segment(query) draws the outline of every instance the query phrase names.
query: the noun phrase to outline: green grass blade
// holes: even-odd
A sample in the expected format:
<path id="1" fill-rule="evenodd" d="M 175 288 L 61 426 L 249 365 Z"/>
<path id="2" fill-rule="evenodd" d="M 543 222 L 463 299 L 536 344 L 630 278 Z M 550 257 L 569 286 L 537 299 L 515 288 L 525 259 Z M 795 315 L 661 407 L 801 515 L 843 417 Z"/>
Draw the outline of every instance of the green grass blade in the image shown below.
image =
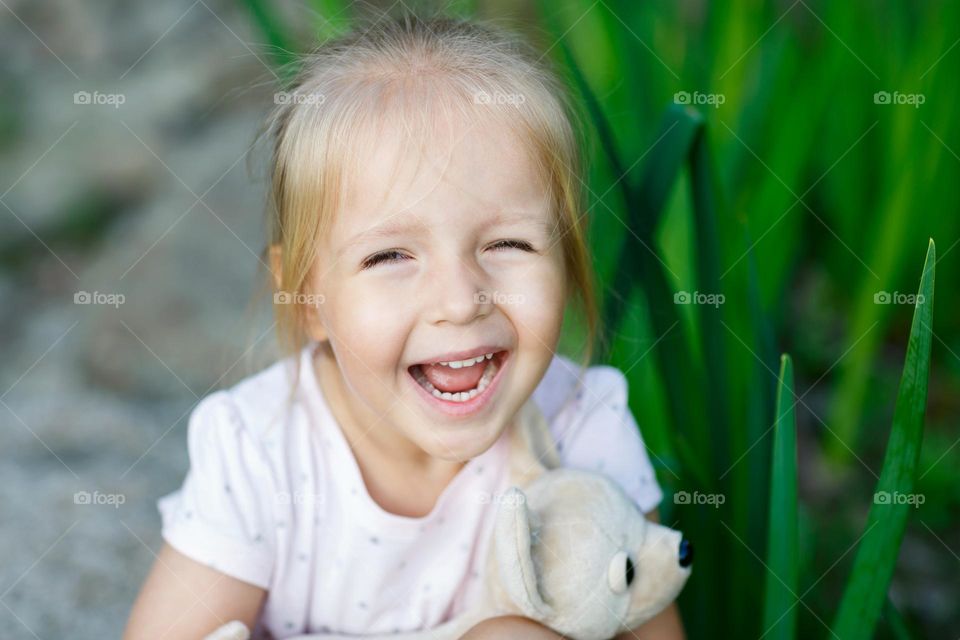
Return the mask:
<path id="1" fill-rule="evenodd" d="M 896 640 L 912 640 L 912 635 L 907 624 L 902 615 L 888 597 L 885 601 L 883 609 L 883 616 L 892 635 Z"/>
<path id="2" fill-rule="evenodd" d="M 781 360 L 776 405 L 776 416 L 772 459 L 767 556 L 767 576 L 764 604 L 764 637 L 773 640 L 794 640 L 796 629 L 798 574 L 798 513 L 796 425 L 792 361 L 788 355 L 782 355 Z"/>
<path id="3" fill-rule="evenodd" d="M 342 35 L 348 28 L 351 17 L 344 0 L 311 0 L 310 4 L 316 15 L 316 37 L 321 42 Z"/>
<path id="4" fill-rule="evenodd" d="M 477 15 L 478 11 L 477 0 L 450 0 L 445 3 L 445 13 L 449 15 L 453 15 L 465 18 L 471 18 Z"/>
<path id="5" fill-rule="evenodd" d="M 745 296 L 747 301 L 748 330 L 743 335 L 751 337 L 760 360 L 753 359 L 741 365 L 741 385 L 747 384 L 747 402 L 745 409 L 744 431 L 740 444 L 740 450 L 747 450 L 753 443 L 765 439 L 770 415 L 776 415 L 775 406 L 778 383 L 770 380 L 768 369 L 774 368 L 776 348 L 770 323 L 762 308 L 759 287 L 759 272 L 748 228 L 744 225 L 744 241 L 747 257 L 744 261 L 746 270 Z M 765 506 L 768 502 L 769 483 L 768 479 L 771 465 L 771 447 L 759 446 L 749 453 L 740 480 L 751 497 L 747 502 L 748 543 L 758 551 L 765 542 L 767 527 L 767 512 Z M 735 442 L 737 434 L 731 432 L 731 443 Z"/>
<path id="6" fill-rule="evenodd" d="M 289 36 L 289 32 L 280 20 L 271 4 L 262 0 L 243 0 L 243 4 L 247 7 L 255 23 L 263 34 L 270 48 L 270 61 L 280 70 L 282 83 L 287 84 L 294 77 L 296 70 L 294 65 L 296 58 L 295 48 Z"/>
<path id="7" fill-rule="evenodd" d="M 644 152 L 647 159 L 645 163 L 643 179 L 639 186 L 638 197 L 640 206 L 636 212 L 631 212 L 632 222 L 643 236 L 652 235 L 661 218 L 668 197 L 678 178 L 683 163 L 688 160 L 695 160 L 695 146 L 702 137 L 705 123 L 702 115 L 694 108 L 672 104 L 667 109 L 652 145 Z"/>
<path id="8" fill-rule="evenodd" d="M 615 177 L 619 180 L 618 184 L 628 208 L 632 207 L 636 201 L 636 197 L 631 187 L 630 177 L 626 174 L 628 170 L 622 160 L 616 142 L 613 130 L 594 91 L 593 91 L 578 64 L 569 46 L 562 39 L 559 44 L 565 62 L 570 72 L 571 77 L 582 97 L 584 105 L 595 129 L 598 140 Z"/>
<path id="9" fill-rule="evenodd" d="M 647 269 L 662 272 L 663 265 L 656 260 L 648 261 L 643 260 L 654 249 L 653 232 L 661 218 L 669 192 L 676 184 L 684 162 L 689 158 L 694 142 L 702 131 L 703 121 L 699 114 L 693 109 L 671 106 L 665 115 L 650 147 L 642 181 L 637 191 L 628 185 L 629 179 L 622 180 L 620 184 L 627 207 L 627 223 L 647 247 L 638 246 L 638 239 L 629 234 L 621 252 L 620 263 L 612 283 L 612 290 L 621 293 L 629 290 L 637 280 L 637 269 L 643 268 L 642 262 L 647 262 Z M 602 323 L 612 331 L 618 326 L 624 311 L 622 298 L 611 296 L 605 304 Z M 653 288 L 648 288 L 647 292 L 651 297 L 650 305 L 655 305 L 657 300 L 669 300 L 666 296 L 670 289 L 663 276 L 666 287 L 662 291 L 657 287 L 655 297 Z M 664 313 L 664 324 L 669 327 L 679 317 L 674 313 Z"/>
<path id="10" fill-rule="evenodd" d="M 930 239 L 913 318 L 906 356 L 894 413 L 893 423 L 882 470 L 868 518 L 866 530 L 861 541 L 833 628 L 834 634 L 845 640 L 870 639 L 884 603 L 912 505 L 911 500 L 923 431 L 932 338 L 935 262 L 935 244 Z"/>
<path id="11" fill-rule="evenodd" d="M 717 188 L 712 168 L 706 126 L 699 126 L 699 134 L 693 138 L 690 153 L 690 170 L 695 232 L 697 285 L 700 292 L 721 297 L 719 231 Z M 731 364 L 725 357 L 724 343 L 725 331 L 722 327 L 722 304 L 714 305 L 698 305 L 700 335 L 707 382 L 704 391 L 709 409 L 713 472 L 719 477 L 730 465 L 730 430 L 727 376 Z M 682 118 L 683 128 L 690 128 L 686 123 L 687 118 Z"/>
<path id="12" fill-rule="evenodd" d="M 590 86 L 571 49 L 559 37 L 559 45 L 573 81 L 581 95 L 622 197 L 626 214 L 623 221 L 629 228 L 616 261 L 616 273 L 608 288 L 614 293 L 606 298 L 602 318 L 603 335 L 599 356 L 605 360 L 610 358 L 609 348 L 622 324 L 631 290 L 639 283 L 644 293 L 652 329 L 657 341 L 655 356 L 664 380 L 672 423 L 677 437 L 685 432 L 693 442 L 707 442 L 703 408 L 689 403 L 683 396 L 683 389 L 703 387 L 691 374 L 692 359 L 690 349 L 680 325 L 680 317 L 673 299 L 673 290 L 653 239 L 653 232 L 662 214 L 669 192 L 675 185 L 684 162 L 688 160 L 696 137 L 702 132 L 702 117 L 693 109 L 673 108 L 668 111 L 651 147 L 644 154 L 643 178 L 638 189 L 616 145 L 614 132 L 599 100 Z M 559 33 L 559 27 L 553 14 L 546 12 L 544 18 L 554 33 Z"/>

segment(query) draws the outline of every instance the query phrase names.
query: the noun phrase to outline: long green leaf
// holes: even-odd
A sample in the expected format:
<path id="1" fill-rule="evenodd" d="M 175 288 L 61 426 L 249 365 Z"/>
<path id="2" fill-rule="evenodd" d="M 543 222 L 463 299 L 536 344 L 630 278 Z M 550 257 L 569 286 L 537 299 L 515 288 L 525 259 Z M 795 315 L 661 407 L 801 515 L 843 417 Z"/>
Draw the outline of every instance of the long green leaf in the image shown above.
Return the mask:
<path id="1" fill-rule="evenodd" d="M 690 153 L 690 167 L 696 247 L 697 282 L 699 290 L 718 297 L 722 295 L 720 277 L 719 220 L 716 178 L 713 173 L 706 126 L 701 126 L 699 134 L 693 138 Z M 730 442 L 727 373 L 730 365 L 725 356 L 723 323 L 720 303 L 714 306 L 703 304 L 697 306 L 701 341 L 707 380 L 704 391 L 709 412 L 713 472 L 720 476 L 730 464 Z"/>
<path id="2" fill-rule="evenodd" d="M 773 640 L 793 640 L 796 632 L 798 574 L 798 512 L 796 431 L 794 391 L 792 362 L 788 355 L 782 355 L 781 360 L 776 405 L 776 414 L 771 477 L 767 555 L 767 577 L 764 604 L 764 637 Z"/>
<path id="3" fill-rule="evenodd" d="M 844 640 L 870 639 L 883 606 L 909 515 L 919 497 L 912 494 L 921 444 L 927 392 L 932 336 L 935 264 L 935 244 L 930 239 L 914 312 L 906 357 L 895 408 L 893 423 L 882 470 L 867 523 L 833 628 L 835 634 Z"/>
<path id="4" fill-rule="evenodd" d="M 681 327 L 679 313 L 673 298 L 673 289 L 653 239 L 653 231 L 662 214 L 668 193 L 677 181 L 684 161 L 689 159 L 696 141 L 703 132 L 703 119 L 692 109 L 671 107 L 664 116 L 646 160 L 639 190 L 623 185 L 627 208 L 627 223 L 633 232 L 627 234 L 611 287 L 618 295 L 608 296 L 604 307 L 603 324 L 608 332 L 616 331 L 622 319 L 627 292 L 637 284 L 643 289 L 654 334 L 663 339 L 657 343 L 656 358 L 664 379 L 672 421 L 678 432 L 686 431 L 692 439 L 705 442 L 701 407 L 690 406 L 682 393 L 693 384 L 702 389 L 692 374 L 693 359 Z"/>
<path id="5" fill-rule="evenodd" d="M 883 609 L 883 616 L 891 633 L 896 640 L 912 640 L 912 635 L 906 622 L 894 604 L 887 597 Z"/>
<path id="6" fill-rule="evenodd" d="M 683 396 L 683 390 L 697 384 L 684 371 L 684 363 L 692 363 L 689 348 L 678 325 L 680 318 L 673 300 L 673 292 L 653 240 L 653 231 L 662 213 L 668 193 L 676 183 L 683 164 L 693 153 L 696 141 L 703 133 L 703 118 L 693 109 L 672 106 L 667 112 L 648 155 L 641 185 L 638 190 L 621 160 L 612 135 L 612 130 L 595 94 L 585 79 L 570 50 L 561 40 L 560 45 L 574 80 L 583 96 L 587 108 L 617 180 L 626 210 L 626 223 L 630 228 L 623 246 L 611 288 L 613 292 L 605 301 L 602 325 L 604 332 L 601 357 L 608 358 L 607 348 L 613 343 L 613 333 L 620 329 L 631 289 L 639 283 L 644 292 L 654 335 L 659 339 L 655 351 L 658 366 L 663 374 L 672 421 L 678 434 L 692 431 L 690 437 L 702 441 L 703 423 L 702 414 L 697 416 Z M 686 466 L 691 467 L 692 460 L 686 460 Z"/>
<path id="7" fill-rule="evenodd" d="M 311 0 L 310 4 L 316 15 L 316 36 L 320 42 L 341 35 L 347 30 L 352 17 L 347 10 L 347 6 L 344 0 Z"/>
<path id="8" fill-rule="evenodd" d="M 287 85 L 296 73 L 295 63 L 296 59 L 296 53 L 289 35 L 289 31 L 282 22 L 271 4 L 262 0 L 243 0 L 258 27 L 266 38 L 267 42 L 271 49 L 270 56 L 281 75 L 281 82 Z"/>

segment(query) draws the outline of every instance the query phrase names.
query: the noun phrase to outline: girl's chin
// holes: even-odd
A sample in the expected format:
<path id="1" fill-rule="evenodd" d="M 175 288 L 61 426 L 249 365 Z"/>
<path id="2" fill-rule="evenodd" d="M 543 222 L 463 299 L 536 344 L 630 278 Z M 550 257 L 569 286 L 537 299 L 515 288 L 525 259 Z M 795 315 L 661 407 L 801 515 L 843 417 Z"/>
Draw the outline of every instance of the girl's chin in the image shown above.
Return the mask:
<path id="1" fill-rule="evenodd" d="M 431 432 L 423 434 L 421 448 L 435 458 L 450 462 L 465 462 L 484 453 L 497 441 L 503 429 L 489 430 L 496 425 L 496 419 L 470 427 L 461 425 L 454 429 L 447 425 L 439 425 Z"/>

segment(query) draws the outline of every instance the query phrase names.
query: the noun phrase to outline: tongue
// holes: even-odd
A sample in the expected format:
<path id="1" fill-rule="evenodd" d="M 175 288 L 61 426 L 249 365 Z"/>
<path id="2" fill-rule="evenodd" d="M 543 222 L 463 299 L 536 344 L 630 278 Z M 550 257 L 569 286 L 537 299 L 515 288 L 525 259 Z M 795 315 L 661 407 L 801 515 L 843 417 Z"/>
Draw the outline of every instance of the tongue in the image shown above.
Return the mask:
<path id="1" fill-rule="evenodd" d="M 422 371 L 431 384 L 442 392 L 448 392 L 452 393 L 469 390 L 477 386 L 488 361 L 484 360 L 469 367 L 464 367 L 457 369 L 437 364 L 426 364 L 420 365 Z"/>

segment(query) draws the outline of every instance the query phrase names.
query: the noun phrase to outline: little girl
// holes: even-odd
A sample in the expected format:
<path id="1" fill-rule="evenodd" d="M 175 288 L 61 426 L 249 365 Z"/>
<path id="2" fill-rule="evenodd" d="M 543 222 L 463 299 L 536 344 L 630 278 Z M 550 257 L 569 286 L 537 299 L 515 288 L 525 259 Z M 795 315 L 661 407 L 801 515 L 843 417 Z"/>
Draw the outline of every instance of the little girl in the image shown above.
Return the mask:
<path id="1" fill-rule="evenodd" d="M 583 368 L 555 353 L 568 300 L 576 300 L 592 335 L 595 313 L 581 204 L 578 143 L 561 86 L 522 45 L 496 30 L 461 20 L 405 17 L 327 43 L 308 58 L 292 91 L 280 95 L 266 129 L 273 144 L 269 250 L 278 333 L 288 356 L 267 369 L 202 400 L 190 416 L 188 431 L 190 469 L 181 489 L 159 500 L 164 545 L 132 611 L 124 638 L 200 638 L 231 619 L 242 620 L 258 638 L 282 638 L 309 633 L 371 634 L 430 629 L 467 608 L 482 586 L 482 543 L 489 537 L 498 495 L 506 489 L 506 433 L 520 407 L 532 398 L 549 423 L 563 465 L 607 474 L 654 520 L 662 496 L 627 401 L 625 376 L 609 366 Z M 504 617 L 483 622 L 463 637 L 558 638 L 553 632 L 524 618 Z M 684 635 L 674 606 L 636 632 L 644 638 L 679 639 Z"/>

